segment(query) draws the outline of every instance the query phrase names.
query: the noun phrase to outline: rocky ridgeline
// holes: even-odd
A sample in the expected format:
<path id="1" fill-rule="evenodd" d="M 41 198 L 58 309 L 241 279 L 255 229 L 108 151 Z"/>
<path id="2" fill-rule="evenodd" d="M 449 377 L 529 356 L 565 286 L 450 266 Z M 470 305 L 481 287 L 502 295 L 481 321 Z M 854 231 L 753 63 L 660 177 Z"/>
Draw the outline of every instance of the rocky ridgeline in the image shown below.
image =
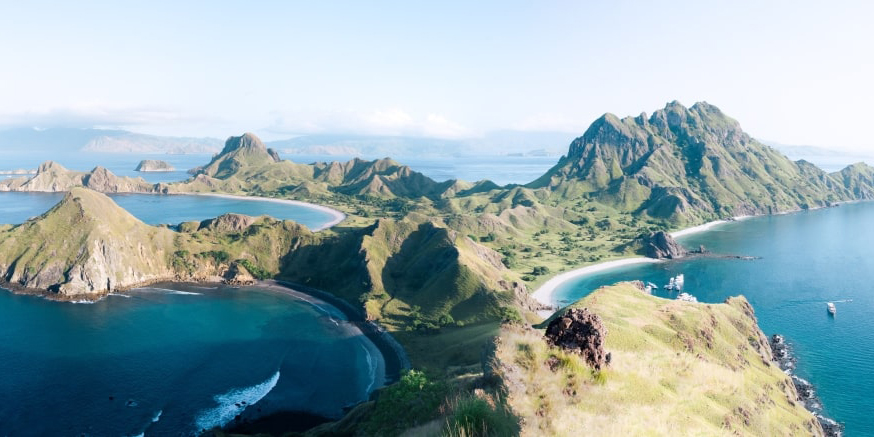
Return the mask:
<path id="1" fill-rule="evenodd" d="M 798 394 L 800 400 L 808 411 L 814 414 L 824 430 L 826 436 L 830 436 L 839 437 L 843 435 L 844 426 L 833 419 L 826 417 L 823 413 L 823 406 L 822 402 L 817 395 L 814 387 L 810 382 L 798 376 L 794 373 L 797 363 L 797 359 L 792 352 L 791 346 L 788 344 L 783 336 L 775 334 L 769 340 L 770 345 L 774 359 L 777 363 L 780 369 L 790 376 Z"/>
<path id="2" fill-rule="evenodd" d="M 611 354 L 606 352 L 603 346 L 607 331 L 601 318 L 587 309 L 572 308 L 563 315 L 553 320 L 548 326 L 545 334 L 549 344 L 579 354 L 592 368 L 599 370 L 609 364 L 611 359 Z"/>

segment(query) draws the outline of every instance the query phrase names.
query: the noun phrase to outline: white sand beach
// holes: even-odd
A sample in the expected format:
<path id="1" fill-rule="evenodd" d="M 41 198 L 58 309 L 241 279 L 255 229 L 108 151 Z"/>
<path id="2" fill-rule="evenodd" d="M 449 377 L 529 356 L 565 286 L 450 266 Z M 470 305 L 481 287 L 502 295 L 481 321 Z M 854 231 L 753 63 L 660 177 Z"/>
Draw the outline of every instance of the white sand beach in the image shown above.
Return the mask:
<path id="1" fill-rule="evenodd" d="M 655 263 L 662 262 L 663 260 L 641 257 L 635 257 L 604 262 L 584 267 L 560 274 L 552 278 L 542 285 L 533 293 L 532 297 L 539 302 L 545 305 L 555 306 L 556 303 L 553 298 L 553 294 L 558 286 L 569 280 L 582 277 L 591 274 L 624 266 L 645 263 Z M 717 220 L 700 225 L 680 230 L 670 233 L 671 236 L 675 238 L 692 234 L 706 231 L 722 224 L 731 222 L 727 220 Z M 739 216 L 732 219 L 736 221 L 743 220 L 752 216 Z M 550 316 L 544 310 L 541 315 Z"/>
<path id="2" fill-rule="evenodd" d="M 751 217 L 753 216 L 737 216 L 733 217 L 731 221 L 727 220 L 717 220 L 706 223 L 701 225 L 683 229 L 678 231 L 672 232 L 670 234 L 672 237 L 677 238 L 688 235 L 703 232 L 711 229 L 717 226 L 722 224 L 729 223 L 732 221 L 740 221 Z"/>
<path id="3" fill-rule="evenodd" d="M 642 257 L 635 257 L 604 262 L 566 272 L 558 275 L 552 278 L 538 288 L 532 296 L 539 302 L 546 305 L 554 305 L 553 296 L 555 289 L 560 285 L 568 280 L 619 267 L 644 263 L 655 263 L 662 262 L 662 260 Z"/>
<path id="4" fill-rule="evenodd" d="M 299 206 L 313 209 L 328 213 L 332 216 L 332 220 L 324 225 L 310 229 L 315 232 L 330 228 L 342 222 L 347 216 L 342 212 L 326 206 L 305 202 L 293 200 L 253 196 L 236 195 L 215 193 L 177 193 L 180 194 L 187 194 L 203 196 L 208 196 L 232 199 L 256 201 L 264 201 Z"/>

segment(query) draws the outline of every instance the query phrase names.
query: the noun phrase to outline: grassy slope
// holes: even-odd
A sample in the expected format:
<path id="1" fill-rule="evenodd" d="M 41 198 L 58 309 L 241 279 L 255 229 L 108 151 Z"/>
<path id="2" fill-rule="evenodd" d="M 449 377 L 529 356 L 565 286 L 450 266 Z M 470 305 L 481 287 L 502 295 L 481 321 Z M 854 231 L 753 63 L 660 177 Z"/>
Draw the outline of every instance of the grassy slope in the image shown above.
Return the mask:
<path id="1" fill-rule="evenodd" d="M 496 354 L 498 371 L 509 390 L 509 403 L 524 420 L 524 435 L 573 435 L 582 428 L 591 435 L 674 435 L 679 429 L 686 435 L 789 435 L 822 434 L 811 414 L 791 400 L 797 397 L 790 379 L 772 362 L 767 340 L 757 326 L 751 307 L 743 297 L 732 298 L 725 304 L 695 304 L 647 296 L 629 282 L 599 289 L 572 306 L 587 308 L 602 317 L 607 328 L 605 347 L 612 355 L 612 363 L 602 375 L 595 375 L 578 357 L 547 345 L 540 330 L 513 328 L 503 331 Z M 549 356 L 557 356 L 561 363 L 554 372 L 545 364 Z"/>

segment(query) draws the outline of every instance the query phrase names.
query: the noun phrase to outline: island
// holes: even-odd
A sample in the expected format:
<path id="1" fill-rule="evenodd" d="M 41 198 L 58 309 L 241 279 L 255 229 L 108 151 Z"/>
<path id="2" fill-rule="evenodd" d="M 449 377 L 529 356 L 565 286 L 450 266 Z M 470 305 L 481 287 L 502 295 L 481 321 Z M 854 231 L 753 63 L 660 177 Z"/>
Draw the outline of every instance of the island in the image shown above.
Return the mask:
<path id="1" fill-rule="evenodd" d="M 793 161 L 744 133 L 739 123 L 704 101 L 687 108 L 675 101 L 650 114 L 620 118 L 610 113 L 598 118 L 547 173 L 529 184 L 500 186 L 490 181 L 434 180 L 390 158 L 304 164 L 282 159 L 251 133 L 228 138 L 222 151 L 183 182 L 150 184 L 140 178 L 117 177 L 100 166 L 89 172 L 74 172 L 48 161 L 33 176 L 0 180 L 0 190 L 69 192 L 53 210 L 22 224 L 0 226 L 0 269 L 4 286 L 58 300 L 96 299 L 118 290 L 163 280 L 247 282 L 269 278 L 327 293 L 361 311 L 363 319 L 392 334 L 407 352 L 412 369 L 372 400 L 354 407 L 344 419 L 311 430 L 314 434 L 443 432 L 453 435 L 485 427 L 501 435 L 563 433 L 579 422 L 603 431 L 612 422 L 619 434 L 640 432 L 647 405 L 673 413 L 653 418 L 664 432 L 824 435 L 821 419 L 803 408 L 790 378 L 779 370 L 749 303 L 741 296 L 720 304 L 681 302 L 648 296 L 636 285 L 623 284 L 597 291 L 571 307 L 586 310 L 604 329 L 586 328 L 584 337 L 598 337 L 597 361 L 588 361 L 591 351 L 570 351 L 547 337 L 548 322 L 567 314 L 533 298 L 531 292 L 555 276 L 610 260 L 679 258 L 689 253 L 670 238 L 670 232 L 736 216 L 784 213 L 831 206 L 847 201 L 874 199 L 874 168 L 860 163 L 830 174 L 805 161 Z M 341 225 L 316 233 L 294 222 L 229 214 L 209 220 L 159 227 L 143 224 L 102 194 L 116 192 L 225 194 L 298 200 L 323 204 L 347 214 Z M 420 399 L 413 409 L 403 399 Z"/>
<path id="2" fill-rule="evenodd" d="M 135 170 L 139 172 L 171 172 L 176 170 L 168 163 L 164 161 L 160 160 L 154 160 L 149 159 L 140 161 Z"/>

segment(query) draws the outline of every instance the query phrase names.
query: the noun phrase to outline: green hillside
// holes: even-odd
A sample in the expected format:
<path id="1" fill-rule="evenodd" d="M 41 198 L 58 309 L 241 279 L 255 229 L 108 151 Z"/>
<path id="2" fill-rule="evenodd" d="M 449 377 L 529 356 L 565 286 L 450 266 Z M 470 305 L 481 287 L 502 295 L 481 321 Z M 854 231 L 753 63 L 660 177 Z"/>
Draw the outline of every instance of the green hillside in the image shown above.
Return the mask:
<path id="1" fill-rule="evenodd" d="M 590 198 L 624 211 L 629 211 L 643 217 L 664 220 L 672 226 L 689 225 L 729 216 L 765 214 L 826 206 L 858 197 L 844 182 L 805 162 L 793 162 L 777 151 L 759 142 L 742 131 L 738 123 L 713 106 L 702 101 L 687 109 L 676 101 L 650 115 L 620 118 L 608 113 L 594 122 L 585 133 L 571 144 L 568 154 L 546 174 L 528 186 L 532 188 L 548 188 L 553 198 L 564 199 Z"/>

